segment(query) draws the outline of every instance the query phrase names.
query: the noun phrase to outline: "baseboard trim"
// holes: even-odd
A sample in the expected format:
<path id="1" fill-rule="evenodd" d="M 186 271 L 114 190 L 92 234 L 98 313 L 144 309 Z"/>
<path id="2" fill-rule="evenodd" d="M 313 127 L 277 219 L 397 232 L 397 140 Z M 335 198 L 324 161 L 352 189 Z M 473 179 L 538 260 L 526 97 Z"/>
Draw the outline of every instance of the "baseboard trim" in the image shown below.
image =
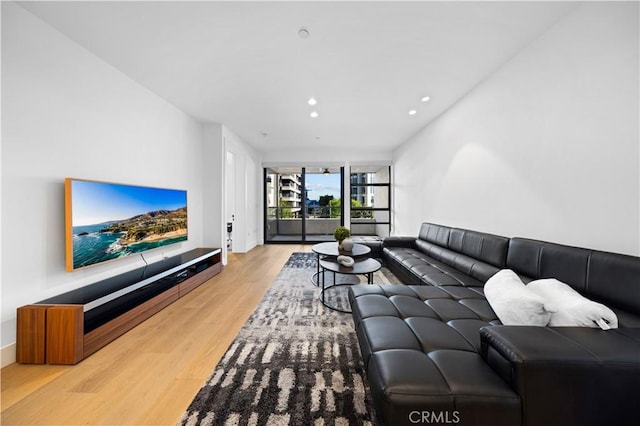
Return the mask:
<path id="1" fill-rule="evenodd" d="M 16 362 L 16 342 L 6 346 L 0 349 L 0 368 L 3 368 L 11 364 Z"/>

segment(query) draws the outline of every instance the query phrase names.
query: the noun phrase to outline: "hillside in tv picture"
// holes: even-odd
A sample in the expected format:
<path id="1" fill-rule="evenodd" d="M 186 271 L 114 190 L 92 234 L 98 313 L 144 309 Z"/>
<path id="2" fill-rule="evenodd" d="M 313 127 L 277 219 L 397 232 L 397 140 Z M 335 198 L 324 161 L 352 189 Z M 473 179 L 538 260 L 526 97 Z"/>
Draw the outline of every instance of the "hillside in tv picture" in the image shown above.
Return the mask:
<path id="1" fill-rule="evenodd" d="M 67 269 L 69 271 L 138 253 L 187 240 L 188 236 L 187 216 L 187 190 L 166 189 L 66 178 L 65 183 L 66 239 Z"/>

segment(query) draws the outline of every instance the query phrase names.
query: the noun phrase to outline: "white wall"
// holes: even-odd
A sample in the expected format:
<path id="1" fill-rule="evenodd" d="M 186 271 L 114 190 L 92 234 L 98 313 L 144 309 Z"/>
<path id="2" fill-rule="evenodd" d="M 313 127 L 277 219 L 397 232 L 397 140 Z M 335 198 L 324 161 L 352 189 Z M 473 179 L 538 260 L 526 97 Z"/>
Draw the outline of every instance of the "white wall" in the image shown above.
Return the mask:
<path id="1" fill-rule="evenodd" d="M 224 151 L 222 136 L 222 125 L 213 123 L 204 124 L 203 176 L 203 211 L 206 212 L 203 219 L 203 247 L 224 247 L 226 238 L 226 234 L 221 225 L 223 221 L 224 169 L 223 165 Z"/>
<path id="2" fill-rule="evenodd" d="M 233 252 L 245 252 L 262 243 L 262 219 L 260 206 L 262 202 L 261 185 L 259 178 L 260 155 L 229 128 L 219 124 L 211 123 L 204 125 L 204 149 L 203 153 L 204 169 L 203 203 L 205 215 L 204 219 L 203 242 L 206 247 L 221 247 L 223 251 L 223 263 L 226 264 L 227 255 L 226 240 L 226 224 L 232 213 L 236 218 L 233 231 Z M 229 166 L 226 160 L 228 152 L 233 154 L 235 164 L 232 170 L 228 170 Z M 227 196 L 232 197 L 228 202 Z"/>
<path id="3" fill-rule="evenodd" d="M 203 242 L 203 129 L 201 125 L 30 14 L 15 4 L 2 2 L 2 297 L 2 348 L 14 343 L 16 308 L 143 264 L 139 255 L 71 273 L 65 272 L 64 209 L 63 179 L 73 177 L 188 190 L 189 240 L 162 251 L 168 255 L 201 246 Z M 146 257 L 150 260 L 162 254 L 157 252 Z"/>
<path id="4" fill-rule="evenodd" d="M 230 188 L 234 197 L 235 217 L 233 232 L 233 251 L 241 253 L 247 252 L 257 245 L 263 243 L 262 188 L 261 180 L 262 176 L 260 165 L 262 160 L 260 154 L 252 148 L 230 129 L 222 125 L 222 137 L 225 152 L 232 152 L 235 160 L 234 173 L 234 188 Z M 227 220 L 225 216 L 225 225 Z"/>
<path id="5" fill-rule="evenodd" d="M 640 256 L 639 32 L 638 27 L 638 3 L 585 2 L 551 28 L 446 112 L 395 151 L 394 234 L 416 235 L 421 222 L 428 221 L 506 235 L 528 237 Z"/>

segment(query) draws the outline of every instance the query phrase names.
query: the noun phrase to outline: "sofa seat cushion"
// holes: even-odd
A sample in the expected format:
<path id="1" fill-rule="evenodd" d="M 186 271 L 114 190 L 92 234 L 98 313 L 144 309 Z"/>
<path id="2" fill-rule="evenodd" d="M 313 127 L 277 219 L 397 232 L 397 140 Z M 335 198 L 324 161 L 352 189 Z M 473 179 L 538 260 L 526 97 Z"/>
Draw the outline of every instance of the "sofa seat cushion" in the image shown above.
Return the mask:
<path id="1" fill-rule="evenodd" d="M 516 425 L 521 423 L 520 400 L 511 388 L 504 383 L 481 358 L 476 352 L 449 350 L 437 350 L 426 354 L 419 351 L 403 349 L 391 349 L 377 352 L 373 355 L 369 371 L 369 381 L 371 385 L 372 396 L 383 419 L 391 419 L 393 425 L 423 424 L 429 419 L 427 423 L 442 424 L 451 423 L 472 424 L 483 419 L 491 419 L 491 425 Z"/>
<path id="2" fill-rule="evenodd" d="M 464 255 L 459 255 L 451 258 L 449 264 L 429 256 L 418 249 L 406 247 L 384 247 L 383 254 L 387 262 L 392 264 L 392 271 L 394 265 L 412 276 L 411 282 L 435 286 L 453 286 L 482 287 L 483 282 L 473 276 L 473 272 L 482 268 L 478 262 L 474 262 L 468 261 Z"/>
<path id="3" fill-rule="evenodd" d="M 480 293 L 469 288 L 456 287 L 403 286 L 395 285 L 357 285 L 350 288 L 349 295 L 364 362 L 368 364 L 370 356 L 377 351 L 398 348 L 415 350 L 427 353 L 437 350 L 451 349 L 475 352 L 480 352 L 479 329 L 485 325 L 500 324 L 495 314 Z"/>
<path id="4" fill-rule="evenodd" d="M 382 252 L 388 257 L 392 259 L 401 264 L 407 260 L 418 259 L 423 261 L 427 260 L 428 256 L 416 249 L 407 247 L 385 247 Z"/>

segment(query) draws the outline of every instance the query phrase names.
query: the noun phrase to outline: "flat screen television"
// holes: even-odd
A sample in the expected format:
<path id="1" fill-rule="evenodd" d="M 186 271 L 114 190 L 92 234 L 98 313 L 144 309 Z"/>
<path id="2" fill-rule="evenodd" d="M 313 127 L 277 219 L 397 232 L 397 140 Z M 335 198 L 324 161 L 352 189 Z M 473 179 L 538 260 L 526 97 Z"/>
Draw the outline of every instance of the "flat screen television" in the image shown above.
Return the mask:
<path id="1" fill-rule="evenodd" d="M 70 178 L 65 178 L 65 187 L 66 270 L 70 271 L 187 240 L 188 236 L 187 215 L 187 190 L 182 190 L 146 187 Z"/>

